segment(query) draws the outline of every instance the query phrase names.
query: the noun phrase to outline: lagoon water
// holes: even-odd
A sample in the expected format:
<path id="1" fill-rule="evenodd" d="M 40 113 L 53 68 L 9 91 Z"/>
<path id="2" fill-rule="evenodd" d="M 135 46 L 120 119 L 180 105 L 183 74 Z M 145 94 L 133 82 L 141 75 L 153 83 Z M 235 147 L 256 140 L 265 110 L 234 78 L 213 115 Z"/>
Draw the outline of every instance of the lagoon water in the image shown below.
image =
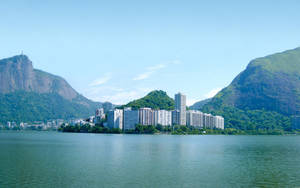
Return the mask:
<path id="1" fill-rule="evenodd" d="M 279 187 L 295 187 L 300 186 L 300 136 L 182 136 L 160 135 L 126 135 L 80 134 L 49 132 L 0 132 L 0 187 L 41 187 L 45 188 L 50 187 L 147 187 Z"/>

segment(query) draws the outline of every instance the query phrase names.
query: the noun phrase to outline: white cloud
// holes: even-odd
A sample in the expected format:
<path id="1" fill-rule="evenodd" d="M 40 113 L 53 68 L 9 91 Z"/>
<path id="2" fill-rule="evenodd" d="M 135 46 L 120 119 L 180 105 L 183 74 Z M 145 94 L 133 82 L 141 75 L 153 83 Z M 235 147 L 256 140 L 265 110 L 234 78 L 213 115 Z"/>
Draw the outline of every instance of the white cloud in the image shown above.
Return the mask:
<path id="1" fill-rule="evenodd" d="M 111 73 L 107 73 L 103 75 L 104 76 L 95 80 L 91 83 L 90 82 L 89 86 L 98 86 L 106 83 L 112 78 Z"/>
<path id="2" fill-rule="evenodd" d="M 95 101 L 105 102 L 106 101 L 112 102 L 114 104 L 125 104 L 129 102 L 130 101 L 140 98 L 144 96 L 148 93 L 154 89 L 150 88 L 131 88 L 125 89 L 116 87 L 108 86 L 101 86 L 97 87 L 92 87 L 87 90 L 85 94 L 87 97 Z"/>
<path id="3" fill-rule="evenodd" d="M 138 80 L 143 80 L 148 78 L 155 72 L 151 71 L 147 71 L 149 72 L 145 72 L 141 74 L 140 74 L 133 78 L 133 80 L 137 81 Z"/>
<path id="4" fill-rule="evenodd" d="M 147 88 L 143 85 L 136 86 L 136 82 L 132 82 L 132 84 L 126 82 L 126 86 L 120 84 L 122 83 L 116 83 L 110 82 L 107 85 L 106 83 L 112 79 L 112 73 L 105 73 L 102 77 L 97 79 L 90 83 L 88 88 L 83 92 L 84 95 L 93 100 L 103 102 L 107 101 L 111 102 L 115 104 L 125 104 L 133 100 L 140 98 L 144 96 L 151 91 L 155 89 L 152 88 Z M 149 78 L 154 74 L 170 66 L 174 66 L 181 63 L 178 59 L 174 59 L 176 60 L 165 62 L 151 66 L 146 67 L 145 70 L 131 79 L 135 81 L 144 80 Z M 118 85 L 121 87 L 116 87 Z"/>
<path id="5" fill-rule="evenodd" d="M 218 92 L 222 90 L 222 88 L 217 88 L 213 89 L 204 95 L 205 99 L 214 97 Z"/>
<path id="6" fill-rule="evenodd" d="M 106 99 L 106 101 L 110 101 L 115 104 L 125 104 L 133 100 L 139 99 L 140 98 L 144 96 L 151 91 L 152 91 L 152 89 L 142 88 L 141 89 L 133 90 L 128 90 L 121 92 L 116 93 L 111 95 L 103 96 L 104 99 Z"/>
<path id="7" fill-rule="evenodd" d="M 157 71 L 166 67 L 166 65 L 164 64 L 157 64 L 159 65 L 155 65 L 150 67 L 145 68 L 148 70 L 145 72 L 140 74 L 133 78 L 133 80 L 137 81 L 138 80 L 143 80 L 148 78 Z"/>
<path id="8" fill-rule="evenodd" d="M 146 68 L 150 71 L 154 71 L 162 69 L 166 67 L 166 65 L 164 64 L 160 64 Z"/>
<path id="9" fill-rule="evenodd" d="M 148 78 L 153 74 L 158 71 L 167 67 L 170 65 L 176 65 L 181 64 L 181 61 L 177 59 L 169 62 L 168 62 L 152 66 L 146 68 L 147 71 L 140 74 L 133 78 L 133 80 L 137 81 L 138 80 L 143 80 Z"/>
<path id="10" fill-rule="evenodd" d="M 177 59 L 170 62 L 170 64 L 172 64 L 176 65 L 181 64 L 181 61 Z"/>

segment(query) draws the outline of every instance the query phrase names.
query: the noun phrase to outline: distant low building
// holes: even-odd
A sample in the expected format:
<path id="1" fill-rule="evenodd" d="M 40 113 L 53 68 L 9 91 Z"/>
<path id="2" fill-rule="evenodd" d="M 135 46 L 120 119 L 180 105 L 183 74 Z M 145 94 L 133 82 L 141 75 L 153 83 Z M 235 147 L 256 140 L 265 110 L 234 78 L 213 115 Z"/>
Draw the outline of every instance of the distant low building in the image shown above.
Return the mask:
<path id="1" fill-rule="evenodd" d="M 101 122 L 101 120 L 105 119 L 105 113 L 103 108 L 99 108 L 97 110 L 96 108 L 94 123 L 95 121 L 95 125 L 96 124 Z"/>
<path id="2" fill-rule="evenodd" d="M 95 121 L 95 116 L 91 116 L 87 119 L 89 123 L 94 123 Z"/>
<path id="3" fill-rule="evenodd" d="M 86 124 L 88 124 L 86 123 L 88 122 L 83 119 L 71 119 L 67 122 L 72 126 L 77 125 L 81 125 L 79 126 Z"/>

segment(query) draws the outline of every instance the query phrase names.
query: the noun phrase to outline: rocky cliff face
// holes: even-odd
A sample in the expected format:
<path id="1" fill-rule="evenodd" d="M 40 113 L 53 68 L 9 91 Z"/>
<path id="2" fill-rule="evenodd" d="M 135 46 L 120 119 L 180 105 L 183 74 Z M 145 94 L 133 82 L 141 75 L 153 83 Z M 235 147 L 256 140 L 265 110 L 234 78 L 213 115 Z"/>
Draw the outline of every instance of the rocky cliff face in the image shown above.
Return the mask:
<path id="1" fill-rule="evenodd" d="M 96 108 L 104 106 L 105 110 L 109 110 L 107 106 L 114 106 L 110 103 L 105 103 L 105 105 L 99 102 L 94 102 L 77 93 L 63 78 L 48 73 L 40 70 L 34 69 L 32 63 L 26 55 L 20 55 L 9 58 L 0 60 L 0 122 L 4 123 L 7 121 L 25 122 L 40 121 L 51 119 L 66 119 L 79 117 L 84 118 L 94 114 Z"/>
<path id="2" fill-rule="evenodd" d="M 18 55 L 20 56 L 16 56 L 6 59 L 0 60 L 0 93 L 8 93 L 17 91 L 21 90 L 24 91 L 42 93 L 57 93 L 66 99 L 71 100 L 77 97 L 78 93 L 62 78 L 33 68 L 32 63 L 27 56 L 23 55 Z"/>

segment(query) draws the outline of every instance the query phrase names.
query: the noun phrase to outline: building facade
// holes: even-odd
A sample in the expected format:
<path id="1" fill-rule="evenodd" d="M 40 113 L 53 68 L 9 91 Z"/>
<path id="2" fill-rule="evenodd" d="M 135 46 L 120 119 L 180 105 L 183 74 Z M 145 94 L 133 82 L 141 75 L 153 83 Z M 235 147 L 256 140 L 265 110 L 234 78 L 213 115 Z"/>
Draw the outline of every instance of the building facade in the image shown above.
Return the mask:
<path id="1" fill-rule="evenodd" d="M 103 108 L 98 108 L 100 109 L 96 109 L 94 121 L 95 125 L 96 124 L 101 122 L 101 120 L 105 119 L 105 115 L 104 110 Z"/>
<path id="2" fill-rule="evenodd" d="M 117 109 L 109 111 L 108 116 L 108 127 L 111 128 L 118 128 L 122 130 L 123 128 L 123 110 L 121 109 Z"/>
<path id="3" fill-rule="evenodd" d="M 220 116 L 214 116 L 214 124 L 215 128 L 222 129 L 224 129 L 224 118 Z"/>
<path id="4" fill-rule="evenodd" d="M 172 125 L 180 125 L 180 114 L 179 110 L 176 110 L 172 111 Z"/>
<path id="5" fill-rule="evenodd" d="M 118 128 L 124 130 L 134 130 L 137 124 L 146 125 L 160 125 L 164 126 L 177 125 L 184 125 L 191 126 L 199 128 L 205 128 L 214 129 L 212 128 L 224 129 L 224 118 L 220 116 L 215 116 L 195 110 L 190 110 L 186 111 L 186 96 L 180 93 L 175 95 L 175 111 L 159 110 L 154 110 L 150 108 L 141 108 L 137 110 L 133 110 L 130 108 L 125 108 L 124 110 L 118 109 L 113 110 L 109 111 L 108 116 L 107 126 L 110 128 Z M 96 117 L 105 117 L 103 108 L 96 111 Z"/>
<path id="6" fill-rule="evenodd" d="M 155 110 L 154 113 L 154 125 L 159 125 L 157 124 L 164 126 L 168 126 L 172 125 L 172 113 L 171 111 L 163 110 Z"/>
<path id="7" fill-rule="evenodd" d="M 135 129 L 137 124 L 139 124 L 139 111 L 137 110 L 133 110 L 130 108 L 125 108 L 124 110 L 123 119 L 124 117 L 123 121 L 124 125 L 124 130 L 133 130 Z"/>
<path id="8" fill-rule="evenodd" d="M 189 126 L 193 126 L 201 128 L 203 127 L 203 113 L 200 111 L 192 110 L 190 110 L 186 112 L 186 117 L 187 125 Z"/>
<path id="9" fill-rule="evenodd" d="M 175 95 L 175 110 L 178 110 L 180 112 L 179 117 L 179 125 L 186 125 L 186 96 L 180 93 L 179 93 Z"/>
<path id="10" fill-rule="evenodd" d="M 139 124 L 144 125 L 154 125 L 154 111 L 150 108 L 140 108 L 139 111 Z"/>
<path id="11" fill-rule="evenodd" d="M 212 116 L 214 115 L 204 113 L 203 116 L 203 125 L 205 128 L 209 128 L 211 129 L 215 128 L 220 129 L 224 129 L 224 118 L 221 116 Z"/>
<path id="12" fill-rule="evenodd" d="M 210 114 L 204 113 L 203 115 L 203 119 L 204 121 L 203 122 L 204 128 L 211 128 L 209 129 L 214 128 L 214 123 L 213 125 L 214 120 L 214 116 Z"/>

